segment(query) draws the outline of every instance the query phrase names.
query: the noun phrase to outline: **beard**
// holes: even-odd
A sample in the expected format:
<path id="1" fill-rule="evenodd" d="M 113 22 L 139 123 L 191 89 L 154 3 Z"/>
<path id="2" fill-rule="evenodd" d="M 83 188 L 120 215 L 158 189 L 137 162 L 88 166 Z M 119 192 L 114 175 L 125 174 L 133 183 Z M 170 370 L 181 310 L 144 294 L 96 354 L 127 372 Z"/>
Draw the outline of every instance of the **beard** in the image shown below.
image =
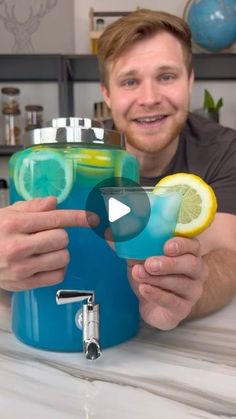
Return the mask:
<path id="1" fill-rule="evenodd" d="M 189 108 L 188 103 L 186 108 L 181 110 L 180 114 L 172 113 L 168 114 L 164 123 L 156 126 L 151 124 L 144 127 L 137 122 L 132 118 L 128 118 L 128 121 L 125 125 L 122 120 L 114 120 L 116 128 L 125 134 L 127 148 L 137 150 L 141 152 L 148 153 L 154 153 L 162 150 L 168 148 L 169 145 L 177 140 L 186 122 L 188 116 Z"/>
<path id="2" fill-rule="evenodd" d="M 138 126 L 127 126 L 127 129 L 123 128 L 122 130 L 126 138 L 127 145 L 141 152 L 148 153 L 154 153 L 162 150 L 166 148 L 173 142 L 178 138 L 186 122 L 189 110 L 187 109 L 181 112 L 181 115 L 178 115 L 178 119 L 171 115 L 166 118 L 170 118 L 169 121 L 165 121 L 166 125 L 162 127 L 163 129 L 154 128 L 150 127 L 150 129 L 146 128 L 142 134 L 141 130 Z"/>

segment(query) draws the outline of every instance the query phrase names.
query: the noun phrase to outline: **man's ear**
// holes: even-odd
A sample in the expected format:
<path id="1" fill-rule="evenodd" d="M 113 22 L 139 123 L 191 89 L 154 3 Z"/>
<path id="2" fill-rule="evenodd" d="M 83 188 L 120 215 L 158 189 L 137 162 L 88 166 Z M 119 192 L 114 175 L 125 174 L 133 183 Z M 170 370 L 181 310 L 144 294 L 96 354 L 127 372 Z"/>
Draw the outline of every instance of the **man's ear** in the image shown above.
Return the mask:
<path id="1" fill-rule="evenodd" d="M 191 95 L 192 92 L 193 85 L 195 78 L 194 70 L 192 69 L 190 74 L 189 77 L 189 89 Z"/>
<path id="2" fill-rule="evenodd" d="M 110 103 L 111 105 L 109 92 L 108 90 L 104 84 L 102 83 L 101 82 L 100 87 L 103 97 L 104 100 L 109 109 L 111 108 Z"/>

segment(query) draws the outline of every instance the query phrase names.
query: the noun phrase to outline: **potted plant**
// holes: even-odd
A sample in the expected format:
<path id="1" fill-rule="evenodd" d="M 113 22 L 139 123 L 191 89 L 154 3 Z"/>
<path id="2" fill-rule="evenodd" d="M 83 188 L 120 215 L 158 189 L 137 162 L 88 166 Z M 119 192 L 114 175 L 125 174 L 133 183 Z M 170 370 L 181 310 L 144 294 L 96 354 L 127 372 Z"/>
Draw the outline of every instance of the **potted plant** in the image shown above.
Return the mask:
<path id="1" fill-rule="evenodd" d="M 204 100 L 203 107 L 202 109 L 198 109 L 194 112 L 219 123 L 219 111 L 220 109 L 223 105 L 223 99 L 221 98 L 217 101 L 214 100 L 213 97 L 210 92 L 206 89 L 204 91 Z"/>
<path id="2" fill-rule="evenodd" d="M 210 119 L 214 119 L 217 122 L 219 122 L 219 111 L 220 109 L 223 105 L 223 100 L 221 97 L 216 103 L 214 100 L 212 96 L 208 90 L 206 88 L 204 91 L 204 103 L 203 108 L 205 112 L 209 114 Z"/>

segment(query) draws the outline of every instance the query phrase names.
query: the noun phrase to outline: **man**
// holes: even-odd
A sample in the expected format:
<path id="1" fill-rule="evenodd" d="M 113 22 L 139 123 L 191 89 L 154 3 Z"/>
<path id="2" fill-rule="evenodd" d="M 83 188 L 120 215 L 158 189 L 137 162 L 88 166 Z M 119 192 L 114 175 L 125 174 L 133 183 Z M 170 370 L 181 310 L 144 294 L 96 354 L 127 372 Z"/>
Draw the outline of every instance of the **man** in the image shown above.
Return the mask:
<path id="1" fill-rule="evenodd" d="M 140 311 L 144 320 L 151 325 L 164 330 L 173 328 L 186 318 L 206 315 L 224 306 L 232 298 L 236 291 L 236 201 L 234 197 L 236 190 L 236 132 L 193 115 L 188 115 L 190 97 L 194 76 L 192 68 L 191 35 L 189 28 L 182 20 L 169 14 L 148 10 L 139 10 L 120 19 L 109 26 L 100 37 L 98 47 L 98 57 L 102 83 L 101 87 L 105 102 L 111 110 L 114 126 L 125 134 L 127 150 L 139 159 L 141 170 L 141 182 L 146 185 L 155 185 L 160 178 L 169 174 L 179 172 L 191 172 L 199 175 L 214 188 L 218 201 L 218 211 L 212 226 L 195 239 L 175 238 L 165 243 L 165 256 L 148 258 L 144 264 L 138 264 L 134 261 L 128 261 L 131 283 L 140 301 Z"/>
<path id="2" fill-rule="evenodd" d="M 177 172 L 193 172 L 200 175 L 214 188 L 217 195 L 219 210 L 211 227 L 195 239 L 174 238 L 165 243 L 165 256 L 148 258 L 144 264 L 128 261 L 131 284 L 139 298 L 141 315 L 146 322 L 155 327 L 165 330 L 173 328 L 186 318 L 208 314 L 220 308 L 230 301 L 236 290 L 236 203 L 233 196 L 236 189 L 236 131 L 221 127 L 196 116 L 188 115 L 189 101 L 193 80 L 193 73 L 191 65 L 191 39 L 189 29 L 181 19 L 168 14 L 145 10 L 138 10 L 114 23 L 106 29 L 99 41 L 99 61 L 104 99 L 111 109 L 115 127 L 125 133 L 127 150 L 139 159 L 143 184 L 155 184 L 160 177 Z M 52 284 L 61 280 L 69 258 L 66 248 L 68 239 L 64 227 L 72 225 L 87 225 L 82 211 L 55 211 L 56 202 L 53 197 L 14 204 L 16 205 L 0 210 L 0 287 L 11 290 L 23 289 Z M 99 222 L 92 213 L 94 223 Z"/>

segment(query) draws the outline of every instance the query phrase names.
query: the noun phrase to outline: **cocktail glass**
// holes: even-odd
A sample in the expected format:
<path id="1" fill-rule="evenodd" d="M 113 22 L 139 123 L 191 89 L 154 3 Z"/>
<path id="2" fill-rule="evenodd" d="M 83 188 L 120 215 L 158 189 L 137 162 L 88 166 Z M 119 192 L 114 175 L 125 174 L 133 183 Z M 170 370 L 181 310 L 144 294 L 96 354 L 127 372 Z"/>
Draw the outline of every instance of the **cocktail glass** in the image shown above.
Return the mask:
<path id="1" fill-rule="evenodd" d="M 115 249 L 118 255 L 123 258 L 132 259 L 145 259 L 151 256 L 163 255 L 163 249 L 166 241 L 174 236 L 175 229 L 181 204 L 182 196 L 180 192 L 176 192 L 170 187 L 159 187 L 158 194 L 153 193 L 153 188 L 147 187 L 140 188 L 124 187 L 113 187 L 111 188 L 102 188 L 101 190 L 105 203 L 106 209 L 109 215 L 109 202 L 112 197 L 114 199 L 130 208 L 130 212 L 110 223 Z"/>

